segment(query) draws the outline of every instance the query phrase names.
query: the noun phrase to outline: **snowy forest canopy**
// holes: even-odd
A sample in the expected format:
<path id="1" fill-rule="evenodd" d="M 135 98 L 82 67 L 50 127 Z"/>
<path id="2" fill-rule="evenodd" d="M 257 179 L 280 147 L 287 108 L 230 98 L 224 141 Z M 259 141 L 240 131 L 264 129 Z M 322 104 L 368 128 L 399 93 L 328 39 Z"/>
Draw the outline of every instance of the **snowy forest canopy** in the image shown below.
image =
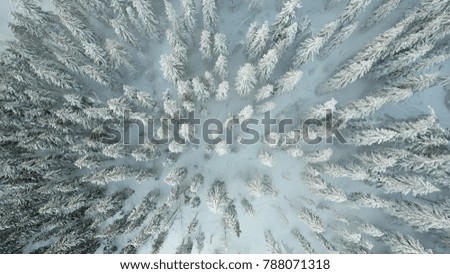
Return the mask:
<path id="1" fill-rule="evenodd" d="M 0 66 L 0 253 L 450 253 L 450 76 L 450 0 L 333 0 L 311 1 L 289 0 L 164 0 L 13 0 L 15 7 L 8 25 L 13 36 L 1 39 Z M 261 119 L 269 111 L 278 122 L 289 117 L 296 123 L 284 132 L 259 132 L 275 142 L 265 142 L 266 137 L 251 145 L 241 144 L 245 134 L 234 132 L 232 143 L 222 141 L 215 144 L 181 144 L 173 139 L 173 129 L 165 125 L 167 118 L 175 122 L 193 112 L 203 118 L 214 118 L 225 124 L 231 120 Z M 104 121 L 121 120 L 125 114 L 136 120 L 155 120 L 155 136 L 170 136 L 167 144 L 135 143 L 140 136 L 131 128 L 131 144 L 103 142 L 108 133 Z M 305 120 L 312 119 L 328 125 L 326 111 L 332 111 L 334 121 L 343 121 L 340 128 L 346 142 L 295 143 L 290 143 Z M 309 126 L 309 135 L 326 139 L 331 138 L 326 127 Z M 193 128 L 181 125 L 179 135 L 184 138 L 194 135 Z"/>

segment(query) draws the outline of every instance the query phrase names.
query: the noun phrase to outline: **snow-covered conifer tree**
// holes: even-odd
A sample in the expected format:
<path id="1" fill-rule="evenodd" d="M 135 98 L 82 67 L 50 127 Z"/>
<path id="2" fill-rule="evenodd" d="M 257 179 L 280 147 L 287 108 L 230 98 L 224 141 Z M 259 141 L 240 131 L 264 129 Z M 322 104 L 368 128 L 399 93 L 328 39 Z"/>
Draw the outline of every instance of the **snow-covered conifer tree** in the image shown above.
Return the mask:
<path id="1" fill-rule="evenodd" d="M 129 70 L 133 71 L 134 67 L 131 62 L 131 57 L 128 51 L 121 45 L 116 41 L 111 39 L 106 39 L 105 46 L 107 51 L 109 55 L 110 60 L 113 62 L 113 66 L 115 69 L 119 69 L 122 65 L 123 66 Z"/>
<path id="2" fill-rule="evenodd" d="M 216 146 L 215 144 L 214 150 L 219 156 L 223 156 L 229 153 L 230 149 L 229 145 L 227 144 L 225 140 L 221 140 Z"/>
<path id="3" fill-rule="evenodd" d="M 168 184 L 169 185 L 173 186 L 181 184 L 183 182 L 187 175 L 187 171 L 186 168 L 175 168 L 170 171 L 164 179 L 164 182 Z"/>
<path id="4" fill-rule="evenodd" d="M 112 166 L 97 171 L 93 173 L 88 174 L 83 177 L 83 181 L 90 182 L 97 185 L 105 185 L 109 183 L 114 182 L 121 181 L 130 176 L 132 172 L 128 166 Z"/>
<path id="5" fill-rule="evenodd" d="M 357 131 L 354 136 L 351 137 L 351 139 L 356 145 L 361 146 L 365 145 L 378 144 L 387 142 L 391 142 L 397 140 L 405 140 L 410 139 L 414 140 L 419 134 L 423 134 L 427 132 L 432 126 L 436 125 L 436 118 L 435 114 L 433 110 L 431 110 L 431 114 L 424 117 L 411 122 L 396 122 L 392 123 L 386 127 L 382 128 L 374 128 L 365 130 Z"/>
<path id="6" fill-rule="evenodd" d="M 295 40 L 300 29 L 298 23 L 295 22 L 283 30 L 280 36 L 280 39 L 275 43 L 274 47 L 278 52 L 280 56 L 282 55 Z"/>
<path id="7" fill-rule="evenodd" d="M 272 183 L 270 178 L 266 175 L 262 176 L 263 177 L 258 176 L 249 180 L 247 183 L 248 188 L 250 194 L 256 197 L 268 196 L 275 197 L 278 195 L 278 191 Z"/>
<path id="8" fill-rule="evenodd" d="M 414 17 L 412 14 L 398 23 L 394 26 L 377 37 L 363 50 L 358 53 L 348 61 L 345 66 L 322 85 L 317 91 L 318 94 L 324 94 L 344 87 L 360 78 L 369 72 L 375 62 L 382 56 L 388 45 L 404 31 L 411 23 Z"/>
<path id="9" fill-rule="evenodd" d="M 228 97 L 229 85 L 228 81 L 222 81 L 219 85 L 217 89 L 216 96 L 216 100 L 219 101 L 224 101 Z"/>
<path id="10" fill-rule="evenodd" d="M 213 42 L 212 40 L 212 36 L 211 32 L 207 30 L 203 30 L 201 34 L 200 45 L 200 50 L 203 59 L 208 59 L 208 60 L 212 59 L 212 46 Z"/>
<path id="11" fill-rule="evenodd" d="M 239 119 L 240 123 L 242 123 L 246 120 L 250 119 L 253 115 L 254 114 L 254 110 L 252 105 L 248 105 L 241 109 L 237 115 L 238 119 Z"/>
<path id="12" fill-rule="evenodd" d="M 263 151 L 258 154 L 258 158 L 263 165 L 269 167 L 273 167 L 275 164 L 275 160 L 273 156 L 269 153 L 267 151 Z"/>
<path id="13" fill-rule="evenodd" d="M 265 233 L 265 237 L 266 245 L 269 250 L 271 254 L 282 254 L 282 252 L 281 248 L 279 244 L 274 238 L 271 231 L 270 230 L 266 230 Z"/>
<path id="14" fill-rule="evenodd" d="M 215 33 L 214 36 L 214 53 L 218 55 L 222 55 L 226 56 L 229 54 L 228 49 L 226 35 L 223 33 Z"/>
<path id="15" fill-rule="evenodd" d="M 248 31 L 246 35 L 246 42 L 245 46 L 246 52 L 250 59 L 256 59 L 263 51 L 266 48 L 270 35 L 269 23 L 266 21 L 260 26 L 255 22 L 251 24 Z"/>
<path id="16" fill-rule="evenodd" d="M 319 57 L 323 59 L 324 58 L 326 57 L 337 48 L 346 40 L 351 36 L 358 26 L 358 23 L 356 22 L 346 26 L 339 30 L 339 32 L 335 34 L 327 44 L 320 50 Z"/>
<path id="17" fill-rule="evenodd" d="M 210 92 L 205 84 L 199 77 L 196 77 L 192 79 L 192 83 L 193 91 L 195 95 L 199 100 L 203 101 L 207 100 L 210 96 Z"/>
<path id="18" fill-rule="evenodd" d="M 181 0 L 183 18 L 183 22 L 186 29 L 190 32 L 192 32 L 197 24 L 197 18 L 196 20 L 197 13 L 195 3 L 193 0 Z"/>
<path id="19" fill-rule="evenodd" d="M 182 39 L 179 34 L 178 34 L 171 29 L 167 29 L 166 32 L 166 36 L 170 46 L 171 47 L 173 51 L 173 55 L 179 60 L 181 60 L 184 64 L 187 60 L 187 46 L 186 44 Z"/>
<path id="20" fill-rule="evenodd" d="M 277 15 L 274 22 L 271 27 L 272 39 L 273 41 L 277 41 L 283 30 L 289 26 L 296 17 L 296 11 L 301 7 L 300 2 L 299 0 L 287 0 L 284 4 L 284 5 L 281 11 Z"/>
<path id="21" fill-rule="evenodd" d="M 160 35 L 159 32 L 159 28 L 156 17 L 153 11 L 152 3 L 148 1 L 142 0 L 132 0 L 132 4 L 135 9 L 142 24 L 151 36 L 151 37 L 155 39 L 159 39 Z"/>
<path id="22" fill-rule="evenodd" d="M 180 111 L 180 107 L 178 106 L 177 102 L 170 97 L 166 91 L 164 98 L 164 103 L 163 101 L 164 108 L 164 112 L 170 116 L 171 117 L 175 117 L 178 112 Z"/>
<path id="23" fill-rule="evenodd" d="M 337 29 L 339 25 L 337 21 L 332 21 L 323 27 L 315 36 L 309 37 L 299 45 L 297 49 L 296 54 L 293 59 L 293 64 L 298 67 L 302 65 L 312 58 L 315 54 L 316 55 Z"/>
<path id="24" fill-rule="evenodd" d="M 245 212 L 251 216 L 256 216 L 256 212 L 254 208 L 250 202 L 245 198 L 242 198 L 241 200 L 241 204 L 245 211 Z"/>
<path id="25" fill-rule="evenodd" d="M 402 0 L 392 0 L 384 3 L 377 8 L 373 13 L 364 23 L 364 27 L 368 28 L 373 26 L 380 21 L 390 14 L 399 4 Z"/>
<path id="26" fill-rule="evenodd" d="M 330 184 L 326 183 L 320 176 L 321 175 L 305 174 L 304 178 L 308 184 L 312 192 L 316 194 L 326 200 L 338 203 L 346 202 L 347 198 L 344 192 L 334 187 Z"/>
<path id="27" fill-rule="evenodd" d="M 296 239 L 300 242 L 300 244 L 305 251 L 310 254 L 314 254 L 316 253 L 314 249 L 312 248 L 311 244 L 300 232 L 298 228 L 294 228 L 291 232 Z"/>
<path id="28" fill-rule="evenodd" d="M 237 92 L 241 97 L 248 96 L 256 84 L 257 82 L 256 77 L 256 73 L 255 69 L 253 65 L 249 63 L 247 63 L 241 67 L 238 72 L 237 75 L 235 82 L 235 88 Z"/>
<path id="29" fill-rule="evenodd" d="M 288 70 L 277 82 L 275 88 L 277 94 L 282 94 L 291 91 L 296 87 L 303 75 L 303 72 L 299 70 Z"/>
<path id="30" fill-rule="evenodd" d="M 325 232 L 325 229 L 322 221 L 320 217 L 312 212 L 312 211 L 306 208 L 303 208 L 298 211 L 298 217 L 313 231 L 320 234 L 321 233 Z"/>
<path id="31" fill-rule="evenodd" d="M 131 32 L 125 27 L 126 23 L 125 19 L 123 16 L 119 16 L 119 17 L 112 19 L 109 20 L 109 22 L 112 27 L 114 31 L 120 38 L 126 42 L 131 44 L 134 46 L 138 46 L 138 41 L 134 34 Z"/>
<path id="32" fill-rule="evenodd" d="M 274 89 L 273 85 L 269 84 L 265 86 L 264 86 L 258 90 L 258 91 L 255 97 L 256 97 L 257 101 L 260 101 L 268 98 L 273 95 L 274 91 Z"/>
<path id="33" fill-rule="evenodd" d="M 134 150 L 133 151 L 131 155 L 137 160 L 135 161 L 146 161 L 153 160 L 159 157 L 159 153 L 157 150 L 156 146 L 149 142 L 146 142 L 145 144 Z"/>
<path id="34" fill-rule="evenodd" d="M 217 22 L 218 17 L 217 16 L 216 5 L 215 0 L 202 0 L 202 9 L 204 24 L 205 28 L 209 31 L 214 32 L 216 28 Z"/>
<path id="35" fill-rule="evenodd" d="M 346 121 L 354 119 L 360 119 L 365 118 L 369 116 L 384 106 L 389 103 L 396 103 L 405 99 L 409 97 L 413 94 L 413 90 L 408 87 L 387 87 L 372 93 L 374 94 L 350 102 L 347 106 L 337 109 L 335 113 L 337 113 L 340 117 Z"/>
<path id="36" fill-rule="evenodd" d="M 271 111 L 276 108 L 276 104 L 272 101 L 268 101 L 256 106 L 256 112 L 259 114 L 263 114 L 267 112 Z"/>
<path id="37" fill-rule="evenodd" d="M 192 179 L 190 185 L 190 191 L 194 193 L 198 193 L 198 192 L 202 187 L 204 183 L 204 179 L 203 175 L 199 174 L 195 174 Z"/>
<path id="38" fill-rule="evenodd" d="M 385 243 L 389 245 L 393 253 L 398 254 L 429 254 L 433 252 L 431 250 L 427 250 L 415 239 L 411 237 L 406 235 L 407 236 L 397 233 L 390 233 L 386 235 L 385 234 L 384 239 Z"/>
<path id="39" fill-rule="evenodd" d="M 225 210 L 226 209 L 229 202 L 228 194 L 226 188 L 225 183 L 221 181 L 216 180 L 212 185 L 208 192 L 207 198 L 207 202 L 208 208 L 213 214 L 222 214 Z"/>
<path id="40" fill-rule="evenodd" d="M 165 10 L 165 11 L 167 18 L 171 24 L 172 29 L 176 32 L 181 32 L 181 28 L 180 24 L 179 17 L 176 12 L 173 6 L 169 1 L 165 0 L 164 0 Z"/>
<path id="41" fill-rule="evenodd" d="M 136 105 L 147 108 L 152 109 L 156 107 L 156 103 L 151 96 L 148 95 L 148 93 L 142 91 L 134 87 L 127 85 L 123 85 L 124 95 L 131 101 Z"/>
<path id="42" fill-rule="evenodd" d="M 386 208 L 391 206 L 392 204 L 391 202 L 370 194 L 356 193 L 350 193 L 352 194 L 348 195 L 348 200 L 353 202 L 359 206 L 363 207 L 372 208 Z"/>
<path id="43" fill-rule="evenodd" d="M 120 144 L 114 144 L 112 145 L 106 146 L 102 151 L 102 152 L 105 156 L 110 157 L 116 159 L 123 157 L 124 153 L 124 147 Z"/>
<path id="44" fill-rule="evenodd" d="M 266 80 L 270 77 L 273 72 L 278 61 L 278 53 L 276 49 L 270 49 L 259 61 L 257 67 L 256 65 L 256 70 L 258 74 L 261 79 Z"/>
<path id="45" fill-rule="evenodd" d="M 350 0 L 346 6 L 344 10 L 339 16 L 338 20 L 339 20 L 340 25 L 346 25 L 351 23 L 360 13 L 364 11 L 365 7 L 373 0 Z"/>
<path id="46" fill-rule="evenodd" d="M 169 54 L 167 55 L 162 55 L 160 61 L 161 68 L 163 72 L 164 78 L 174 83 L 175 84 L 184 77 L 184 70 L 183 63 L 177 58 L 173 55 Z"/>
<path id="47" fill-rule="evenodd" d="M 173 141 L 169 144 L 168 148 L 170 152 L 175 153 L 181 153 L 185 151 L 186 145 L 185 144 L 181 144 L 175 141 Z"/>
<path id="48" fill-rule="evenodd" d="M 448 230 L 450 226 L 450 217 L 444 212 L 440 209 L 434 206 L 422 205 L 416 203 L 401 201 L 394 204 L 389 210 L 391 214 L 405 221 L 409 224 L 413 226 L 420 231 L 428 231 L 431 229 L 441 229 Z"/>
<path id="49" fill-rule="evenodd" d="M 228 62 L 227 57 L 223 55 L 219 55 L 215 64 L 214 71 L 214 73 L 220 77 L 221 77 L 222 80 L 225 80 L 228 76 Z"/>
<path id="50" fill-rule="evenodd" d="M 406 51 L 390 57 L 386 58 L 384 63 L 373 67 L 371 76 L 376 79 L 388 76 L 397 71 L 413 63 L 416 59 L 420 58 L 432 49 L 434 45 L 428 44 L 422 44 L 414 47 Z"/>
<path id="51" fill-rule="evenodd" d="M 223 215 L 225 224 L 227 227 L 233 229 L 237 237 L 239 237 L 241 232 L 240 227 L 240 225 L 237 214 L 236 207 L 233 202 L 230 202 L 229 204 L 224 211 Z"/>
<path id="52" fill-rule="evenodd" d="M 206 85 L 208 90 L 212 93 L 214 93 L 216 89 L 216 85 L 215 78 L 213 75 L 213 74 L 208 71 L 206 71 L 204 75 L 205 83 Z"/>
<path id="53" fill-rule="evenodd" d="M 392 175 L 388 176 L 384 175 L 381 175 L 369 180 L 372 180 L 380 182 L 380 186 L 384 189 L 386 193 L 402 193 L 404 196 L 411 192 L 415 196 L 438 192 L 441 190 L 436 187 L 430 182 L 425 180 L 419 176 L 409 175 Z"/>

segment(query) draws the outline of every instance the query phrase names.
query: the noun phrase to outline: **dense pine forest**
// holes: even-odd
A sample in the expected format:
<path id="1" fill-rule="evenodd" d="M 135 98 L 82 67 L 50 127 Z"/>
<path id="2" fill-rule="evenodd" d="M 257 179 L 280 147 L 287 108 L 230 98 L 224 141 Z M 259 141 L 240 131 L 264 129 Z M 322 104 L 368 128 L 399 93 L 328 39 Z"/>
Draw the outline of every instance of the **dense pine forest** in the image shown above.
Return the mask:
<path id="1" fill-rule="evenodd" d="M 0 253 L 377 253 L 450 253 L 450 1 L 446 0 L 226 0 L 13 0 L 16 8 L 10 13 L 9 26 L 12 37 L 2 37 L 0 53 Z M 192 112 L 199 120 L 214 119 L 214 125 L 226 125 L 211 131 L 214 137 L 229 133 L 225 138 L 213 143 L 204 141 L 204 127 L 181 123 Z M 261 121 L 268 113 L 279 126 L 284 120 L 293 122 L 283 128 L 234 130 L 233 124 L 248 125 L 247 121 Z M 259 137 L 247 144 L 249 131 Z M 198 143 L 177 140 L 191 140 L 195 135 L 201 139 Z M 112 134 L 122 138 L 114 141 Z"/>

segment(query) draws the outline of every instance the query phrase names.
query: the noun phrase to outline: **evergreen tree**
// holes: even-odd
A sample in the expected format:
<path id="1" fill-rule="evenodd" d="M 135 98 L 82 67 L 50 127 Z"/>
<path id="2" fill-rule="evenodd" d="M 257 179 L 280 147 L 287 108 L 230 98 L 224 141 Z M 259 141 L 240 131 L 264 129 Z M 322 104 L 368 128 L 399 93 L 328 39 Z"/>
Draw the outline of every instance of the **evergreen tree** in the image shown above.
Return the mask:
<path id="1" fill-rule="evenodd" d="M 192 83 L 194 95 L 200 100 L 203 101 L 207 100 L 210 96 L 210 92 L 205 84 L 199 77 L 196 77 L 192 79 Z"/>
<path id="2" fill-rule="evenodd" d="M 226 56 L 229 54 L 228 49 L 226 37 L 227 36 L 223 33 L 215 33 L 214 36 L 214 53 L 220 56 L 221 55 Z"/>
<path id="3" fill-rule="evenodd" d="M 254 208 L 250 202 L 245 198 L 242 198 L 241 200 L 241 204 L 244 209 L 246 213 L 253 217 L 256 216 L 256 212 Z"/>
<path id="4" fill-rule="evenodd" d="M 207 198 L 207 202 L 208 208 L 213 214 L 222 214 L 225 210 L 228 204 L 229 200 L 228 195 L 225 184 L 224 182 L 216 180 L 212 185 L 208 192 Z"/>
<path id="5" fill-rule="evenodd" d="M 204 23 L 205 29 L 211 32 L 214 32 L 216 28 L 217 22 L 218 17 L 217 16 L 216 5 L 215 0 L 202 0 L 202 10 Z"/>
<path id="6" fill-rule="evenodd" d="M 142 0 L 132 0 L 132 4 L 133 6 L 136 10 L 138 17 L 145 29 L 151 36 L 151 37 L 155 39 L 159 39 L 160 35 L 158 29 L 159 31 L 159 26 L 158 26 L 156 17 L 153 11 L 152 3 L 148 1 Z"/>
<path id="7" fill-rule="evenodd" d="M 270 230 L 266 230 L 265 233 L 265 237 L 266 245 L 268 248 L 271 254 L 282 254 L 282 252 L 279 244 L 274 238 L 271 231 Z"/>
<path id="8" fill-rule="evenodd" d="M 424 45 L 419 45 L 411 49 L 391 57 L 384 60 L 383 64 L 377 65 L 372 68 L 372 72 L 371 76 L 376 79 L 388 76 L 397 71 L 413 63 L 416 59 L 420 58 L 432 49 L 434 45 L 426 44 L 422 44 Z"/>
<path id="9" fill-rule="evenodd" d="M 230 151 L 229 145 L 227 144 L 225 140 L 221 140 L 216 146 L 215 144 L 214 150 L 219 156 L 223 156 L 229 153 Z"/>
<path id="10" fill-rule="evenodd" d="M 320 217 L 315 214 L 310 210 L 306 208 L 303 208 L 298 211 L 298 216 L 302 221 L 306 223 L 309 228 L 313 231 L 320 234 L 326 231 L 321 220 Z"/>
<path id="11" fill-rule="evenodd" d="M 423 134 L 427 132 L 432 126 L 436 125 L 436 117 L 433 109 L 431 114 L 412 122 L 395 122 L 388 126 L 384 128 L 375 128 L 361 131 L 356 133 L 351 139 L 356 145 L 360 146 L 365 145 L 378 144 L 395 141 L 396 140 L 405 140 L 410 139 L 414 140 L 419 134 Z"/>
<path id="12" fill-rule="evenodd" d="M 138 41 L 134 34 L 128 29 L 125 27 L 126 23 L 125 18 L 120 15 L 116 18 L 108 20 L 113 29 L 116 34 L 117 35 L 124 41 L 131 44 L 136 47 L 138 46 Z"/>
<path id="13" fill-rule="evenodd" d="M 329 54 L 335 50 L 349 38 L 357 28 L 358 27 L 358 23 L 356 22 L 346 26 L 339 30 L 339 32 L 332 36 L 330 40 L 324 47 L 320 49 L 319 56 L 322 59 L 326 58 Z"/>
<path id="14" fill-rule="evenodd" d="M 172 186 L 181 184 L 184 180 L 185 179 L 187 174 L 187 170 L 184 168 L 178 168 L 171 170 L 167 175 L 164 180 L 164 182 Z"/>
<path id="15" fill-rule="evenodd" d="M 195 174 L 192 179 L 190 186 L 190 191 L 194 193 L 198 193 L 198 191 L 202 188 L 204 181 L 204 177 L 200 174 Z"/>
<path id="16" fill-rule="evenodd" d="M 249 63 L 247 63 L 239 69 L 235 82 L 235 88 L 237 92 L 241 97 L 248 96 L 253 88 L 254 88 L 257 82 L 256 77 L 256 73 L 255 69 L 253 65 Z"/>
<path id="17" fill-rule="evenodd" d="M 346 63 L 342 69 L 336 73 L 320 87 L 317 91 L 318 94 L 324 94 L 344 87 L 362 77 L 370 70 L 375 62 L 382 56 L 384 51 L 392 41 L 398 37 L 412 22 L 414 18 L 414 15 L 409 15 L 408 17 L 398 23 L 394 26 L 377 37 L 363 50 L 358 53 Z"/>
<path id="18" fill-rule="evenodd" d="M 256 68 L 256 70 L 260 78 L 264 80 L 267 80 L 273 72 L 278 61 L 278 53 L 276 49 L 271 49 L 260 59 Z"/>
<path id="19" fill-rule="evenodd" d="M 415 239 L 409 236 L 407 236 L 397 233 L 390 233 L 384 236 L 384 240 L 390 247 L 392 252 L 396 254 L 428 254 L 432 253 L 431 250 L 427 250 Z"/>
<path id="20" fill-rule="evenodd" d="M 368 19 L 364 22 L 364 27 L 368 28 L 375 25 L 375 24 L 379 22 L 387 16 L 400 4 L 401 0 L 391 0 L 393 1 L 388 1 L 379 6 Z"/>
<path id="21" fill-rule="evenodd" d="M 293 59 L 294 66 L 298 67 L 304 64 L 320 51 L 320 50 L 327 42 L 339 26 L 338 21 L 333 21 L 326 25 L 315 35 L 306 39 L 301 43 L 297 49 L 296 54 Z"/>
<path id="22" fill-rule="evenodd" d="M 263 151 L 258 154 L 258 158 L 263 165 L 269 167 L 273 167 L 275 164 L 275 160 L 273 156 L 269 153 L 265 151 Z"/>
<path id="23" fill-rule="evenodd" d="M 131 62 L 131 57 L 128 51 L 121 45 L 116 41 L 111 39 L 107 39 L 106 41 L 106 45 L 105 47 L 109 55 L 109 57 L 113 63 L 113 68 L 118 69 L 122 66 L 123 66 L 129 70 L 134 70 L 134 67 Z"/>
<path id="24" fill-rule="evenodd" d="M 450 227 L 450 217 L 442 211 L 432 206 L 424 205 L 420 205 L 416 203 L 403 201 L 401 202 L 396 202 L 389 210 L 390 213 L 399 218 L 402 219 L 420 231 L 428 231 L 432 229 L 441 229 L 448 230 Z"/>
<path id="25" fill-rule="evenodd" d="M 160 61 L 161 68 L 163 72 L 164 78 L 174 83 L 175 84 L 184 77 L 184 69 L 183 64 L 179 59 L 172 55 L 162 55 Z"/>
<path id="26" fill-rule="evenodd" d="M 211 32 L 207 30 L 203 30 L 201 34 L 200 45 L 200 50 L 203 59 L 208 59 L 208 60 L 212 59 L 212 36 Z"/>
<path id="27" fill-rule="evenodd" d="M 259 27 L 258 23 L 254 22 L 250 25 L 249 29 L 246 35 L 246 41 L 245 48 L 247 54 L 251 60 L 256 59 L 265 49 L 267 44 L 270 37 L 270 31 L 269 26 L 267 21 L 266 21 Z"/>
<path id="28" fill-rule="evenodd" d="M 181 1 L 183 17 L 183 22 L 185 27 L 189 32 L 193 31 L 197 24 L 197 20 L 196 19 L 197 13 L 195 3 L 193 0 L 183 0 Z"/>
<path id="29" fill-rule="evenodd" d="M 273 95 L 274 91 L 274 89 L 273 85 L 269 84 L 265 86 L 261 88 L 260 88 L 256 95 L 257 102 L 268 98 Z"/>
<path id="30" fill-rule="evenodd" d="M 275 197 L 278 195 L 278 191 L 272 183 L 270 177 L 266 175 L 265 175 L 261 177 L 258 176 L 248 181 L 247 184 L 250 194 L 256 197 L 268 196 Z"/>
<path id="31" fill-rule="evenodd" d="M 316 253 L 314 249 L 312 248 L 311 244 L 300 232 L 297 228 L 293 228 L 291 232 L 296 239 L 300 242 L 300 244 L 305 251 L 310 254 L 314 254 Z"/>
<path id="32" fill-rule="evenodd" d="M 227 57 L 221 54 L 217 59 L 216 64 L 215 62 L 214 72 L 217 76 L 221 77 L 222 81 L 223 80 L 227 79 L 228 75 L 228 62 Z"/>
<path id="33" fill-rule="evenodd" d="M 278 94 L 282 94 L 291 91 L 296 87 L 303 75 L 303 72 L 299 70 L 289 70 L 278 80 L 275 87 L 276 91 Z"/>
<path id="34" fill-rule="evenodd" d="M 236 208 L 233 202 L 232 203 L 231 201 L 225 210 L 223 215 L 225 224 L 228 228 L 233 229 L 237 237 L 239 237 L 241 232 L 238 218 Z"/>
<path id="35" fill-rule="evenodd" d="M 277 41 L 281 35 L 284 29 L 288 27 L 292 22 L 292 20 L 296 19 L 296 13 L 297 9 L 301 7 L 300 2 L 299 0 L 287 0 L 284 4 L 284 5 L 281 11 L 277 15 L 274 22 L 271 27 L 271 33 L 272 39 L 273 41 Z"/>

